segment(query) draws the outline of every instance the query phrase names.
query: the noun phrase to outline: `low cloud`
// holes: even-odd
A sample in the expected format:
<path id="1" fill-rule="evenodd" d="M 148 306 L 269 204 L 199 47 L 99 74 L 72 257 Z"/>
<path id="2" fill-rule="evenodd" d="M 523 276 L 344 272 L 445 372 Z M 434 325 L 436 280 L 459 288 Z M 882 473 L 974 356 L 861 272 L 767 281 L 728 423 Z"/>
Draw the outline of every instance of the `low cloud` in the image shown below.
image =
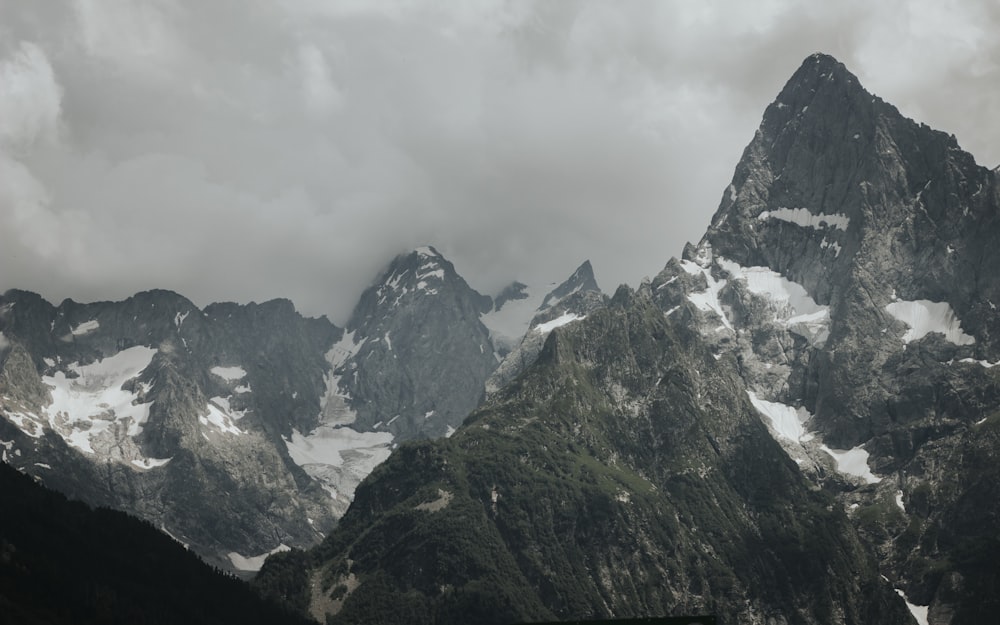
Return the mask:
<path id="1" fill-rule="evenodd" d="M 764 109 L 805 56 L 817 50 L 835 54 L 873 91 L 921 121 L 951 133 L 985 165 L 997 165 L 1000 98 L 999 12 L 991 2 L 968 2 L 943 12 L 930 2 L 846 2 L 812 7 L 780 0 L 753 4 L 633 2 L 497 2 L 456 3 L 287 1 L 278 3 L 78 0 L 71 5 L 0 0 L 1 41 L 0 80 L 0 288 L 29 288 L 52 300 L 121 298 L 147 288 L 171 288 L 201 304 L 289 297 L 306 313 L 344 321 L 361 290 L 396 253 L 431 243 L 451 259 L 473 286 L 489 294 L 513 279 L 560 280 L 589 257 L 605 290 L 655 273 L 689 241 L 701 236 Z"/>

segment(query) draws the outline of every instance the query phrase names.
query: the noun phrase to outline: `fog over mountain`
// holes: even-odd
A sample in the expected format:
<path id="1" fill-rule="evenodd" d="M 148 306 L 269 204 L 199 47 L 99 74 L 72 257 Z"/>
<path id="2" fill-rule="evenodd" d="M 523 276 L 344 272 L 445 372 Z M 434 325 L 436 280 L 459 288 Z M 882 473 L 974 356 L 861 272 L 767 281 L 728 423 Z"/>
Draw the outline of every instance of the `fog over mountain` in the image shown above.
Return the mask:
<path id="1" fill-rule="evenodd" d="M 592 259 L 600 284 L 636 283 L 701 235 L 719 201 L 720 180 L 727 180 L 763 109 L 803 57 L 819 49 L 850 65 L 864 84 L 914 119 L 955 132 L 961 146 L 990 168 L 1000 163 L 1000 38 L 1000 8 L 993 2 L 846 2 L 805 8 L 793 2 L 741 3 L 475 2 L 186 2 L 161 0 L 46 3 L 0 0 L 0 292 L 16 287 L 36 291 L 52 301 L 119 299 L 146 288 L 170 288 L 203 305 L 222 298 L 243 302 L 289 296 L 303 312 L 343 323 L 362 290 L 396 253 L 430 243 L 453 261 L 473 288 L 492 294 L 513 279 L 563 279 L 585 258 Z M 542 267 L 553 276 L 524 276 Z"/>

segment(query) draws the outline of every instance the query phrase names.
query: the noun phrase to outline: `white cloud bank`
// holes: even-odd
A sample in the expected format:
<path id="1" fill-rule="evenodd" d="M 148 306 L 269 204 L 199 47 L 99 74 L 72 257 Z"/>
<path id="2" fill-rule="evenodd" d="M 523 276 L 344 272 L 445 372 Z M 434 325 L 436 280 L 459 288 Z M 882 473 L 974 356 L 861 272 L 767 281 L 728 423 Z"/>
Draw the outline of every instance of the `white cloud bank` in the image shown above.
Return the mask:
<path id="1" fill-rule="evenodd" d="M 804 57 L 818 49 L 836 55 L 869 88 L 921 121 L 956 134 L 963 145 L 990 167 L 1000 161 L 996 112 L 1000 107 L 1000 12 L 992 2 L 969 2 L 943 9 L 931 1 L 846 2 L 820 6 L 776 0 L 767 3 L 561 2 L 379 2 L 114 0 L 49 3 L 0 0 L 0 286 L 32 289 L 53 300 L 119 298 L 153 286 L 174 289 L 199 302 L 291 297 L 303 311 L 343 320 L 360 291 L 393 254 L 429 242 L 451 259 L 474 287 L 489 293 L 514 278 L 536 282 L 562 279 L 588 257 L 606 289 L 654 273 L 689 240 L 699 239 L 764 109 Z"/>

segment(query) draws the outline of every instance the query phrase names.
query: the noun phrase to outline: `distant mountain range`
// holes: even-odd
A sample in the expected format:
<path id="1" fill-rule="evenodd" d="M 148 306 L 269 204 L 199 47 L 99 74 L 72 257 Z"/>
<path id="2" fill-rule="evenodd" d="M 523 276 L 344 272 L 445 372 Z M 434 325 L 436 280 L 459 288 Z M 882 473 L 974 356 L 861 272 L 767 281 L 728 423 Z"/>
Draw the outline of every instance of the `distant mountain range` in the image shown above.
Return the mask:
<path id="1" fill-rule="evenodd" d="M 549 328 L 532 326 L 534 315 L 573 315 L 582 290 L 601 300 L 588 262 L 564 284 L 551 284 L 530 307 L 514 306 L 515 298 L 493 298 L 474 292 L 437 251 L 428 247 L 397 257 L 363 294 L 345 330 L 324 318 L 303 318 L 287 300 L 258 304 L 215 303 L 201 310 L 180 295 L 166 291 L 147 291 L 121 302 L 76 303 L 68 299 L 56 307 L 31 292 L 9 291 L 0 297 L 0 449 L 3 460 L 43 480 L 48 485 L 91 503 L 126 510 L 146 519 L 220 567 L 236 571 L 255 571 L 271 551 L 315 545 L 345 511 L 357 484 L 402 441 L 450 434 L 483 399 L 489 379 L 510 349 L 511 339 L 488 326 L 542 338 Z M 527 365 L 531 347 L 518 347 L 519 361 L 502 364 L 507 376 Z"/>

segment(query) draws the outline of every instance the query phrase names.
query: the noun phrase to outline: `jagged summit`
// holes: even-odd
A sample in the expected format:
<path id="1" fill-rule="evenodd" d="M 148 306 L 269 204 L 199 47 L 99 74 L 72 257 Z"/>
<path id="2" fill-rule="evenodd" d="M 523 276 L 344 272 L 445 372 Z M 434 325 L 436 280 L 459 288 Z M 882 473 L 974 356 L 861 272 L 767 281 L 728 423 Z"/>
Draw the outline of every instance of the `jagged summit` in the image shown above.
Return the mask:
<path id="1" fill-rule="evenodd" d="M 980 497 L 979 484 L 996 482 L 995 464 L 983 461 L 997 450 L 993 418 L 1000 401 L 996 364 L 1000 364 L 1000 286 L 995 269 L 1000 263 L 1000 189 L 997 174 L 977 165 L 952 136 L 910 119 L 870 92 L 840 63 L 825 54 L 807 58 L 766 111 L 702 240 L 685 248 L 682 260 L 672 260 L 651 286 L 657 302 L 676 323 L 695 328 L 713 347 L 713 359 L 736 361 L 752 402 L 798 465 L 821 482 L 843 473 L 857 491 L 843 497 L 847 508 L 883 556 L 883 572 L 914 606 L 930 606 L 931 622 L 977 622 L 970 614 L 990 614 L 994 604 L 980 588 L 998 578 L 997 566 L 984 567 L 997 513 L 995 497 Z M 967 561 L 952 536 L 983 549 Z M 894 514 L 874 518 L 878 505 Z M 931 560 L 940 568 L 932 575 L 924 566 Z"/>
<path id="2" fill-rule="evenodd" d="M 396 256 L 373 284 L 364 292 L 347 325 L 349 332 L 368 326 L 385 315 L 388 310 L 413 303 L 427 297 L 441 297 L 449 294 L 470 305 L 477 313 L 488 311 L 492 304 L 491 298 L 480 294 L 470 287 L 456 271 L 453 264 L 431 246 L 421 246 L 408 253 Z"/>
<path id="3" fill-rule="evenodd" d="M 570 277 L 544 297 L 538 310 L 543 310 L 573 293 L 581 291 L 593 291 L 600 292 L 600 289 L 594 277 L 593 269 L 589 260 L 585 260 L 574 272 Z"/>

